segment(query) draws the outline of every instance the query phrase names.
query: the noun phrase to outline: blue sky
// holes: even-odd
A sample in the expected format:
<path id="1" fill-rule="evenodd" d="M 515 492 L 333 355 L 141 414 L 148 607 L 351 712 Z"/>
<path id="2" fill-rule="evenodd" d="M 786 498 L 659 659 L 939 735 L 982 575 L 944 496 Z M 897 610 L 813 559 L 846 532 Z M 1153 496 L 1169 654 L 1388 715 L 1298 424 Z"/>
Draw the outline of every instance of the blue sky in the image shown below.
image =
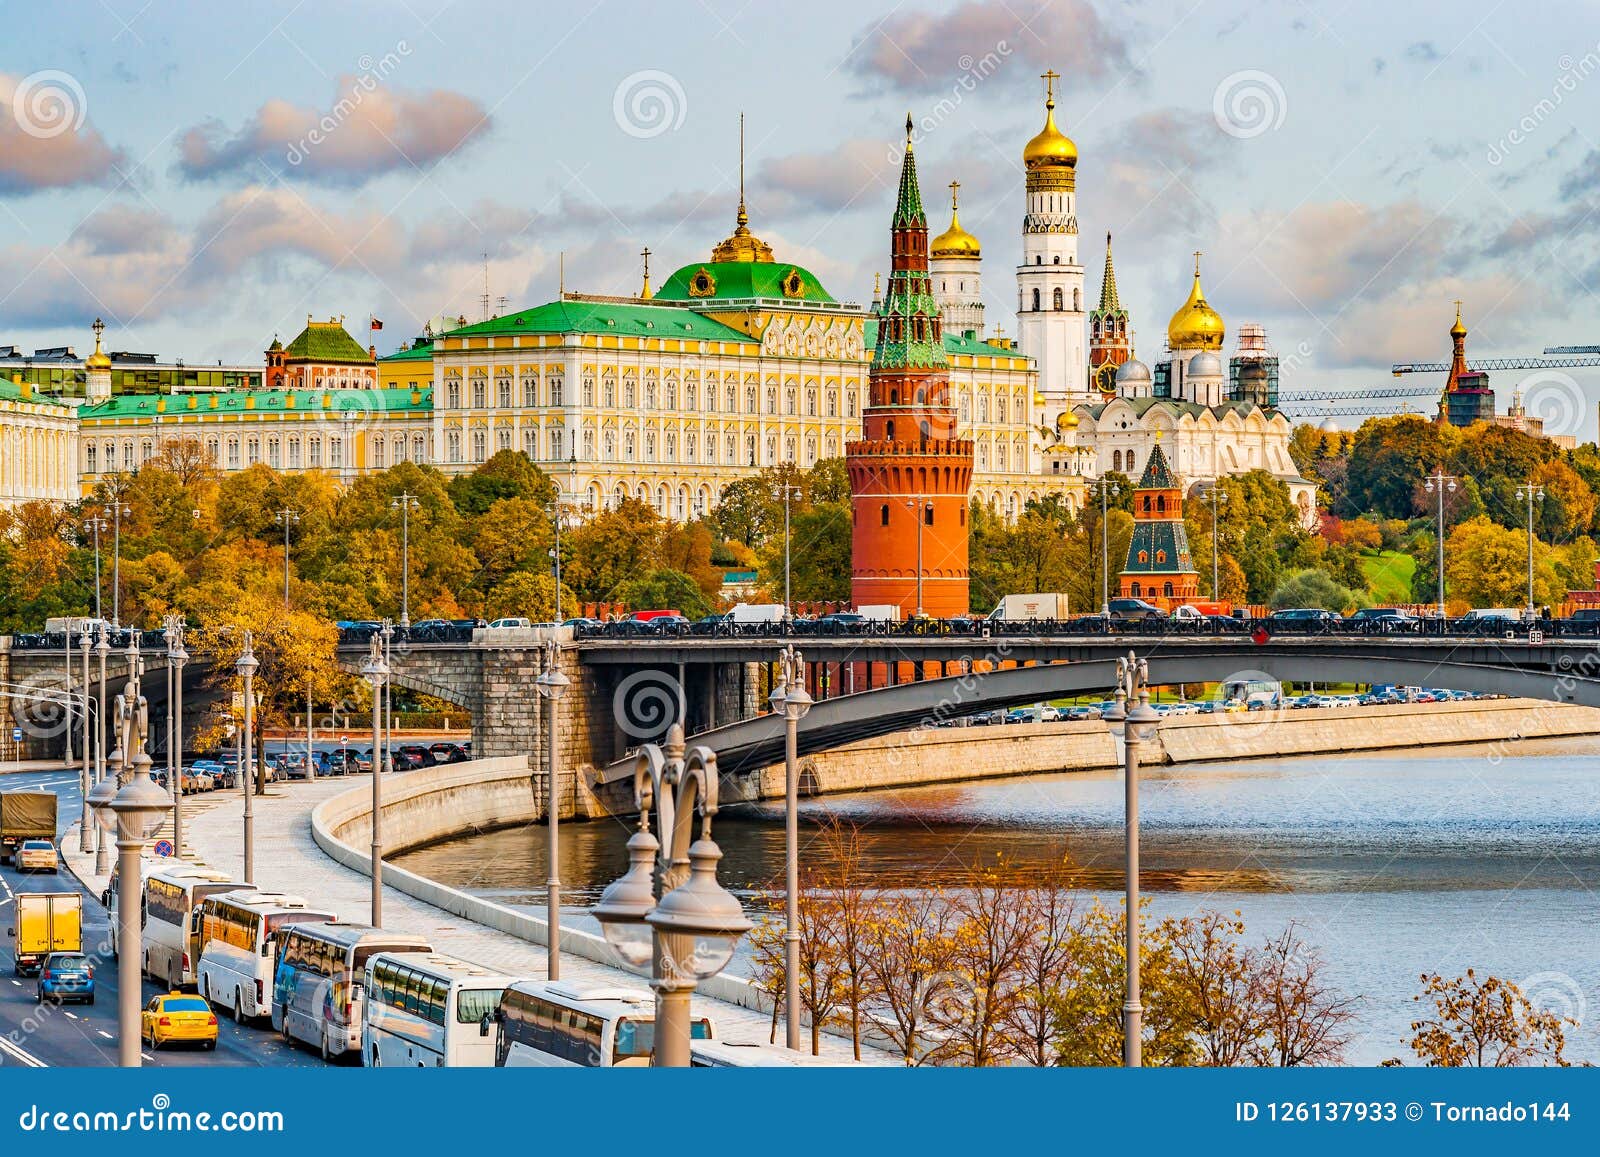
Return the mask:
<path id="1" fill-rule="evenodd" d="M 944 227 L 943 185 L 963 182 L 963 223 L 983 240 L 989 318 L 1012 332 L 1022 199 L 1021 146 L 1041 125 L 1041 71 L 1063 73 L 1057 117 L 1079 146 L 1080 225 L 1091 300 L 1098 292 L 1103 233 L 1115 232 L 1119 284 L 1144 356 L 1157 355 L 1167 319 L 1185 297 L 1193 249 L 1203 250 L 1207 293 L 1229 324 L 1260 320 L 1289 366 L 1286 388 L 1387 386 L 1390 361 L 1445 358 L 1453 298 L 1464 298 L 1474 356 L 1534 352 L 1546 345 L 1599 342 L 1594 180 L 1600 169 L 1600 29 L 1581 4 L 1540 3 L 1538 21 L 1510 4 L 1117 3 L 1076 0 L 900 4 L 747 2 L 514 4 L 434 1 L 235 4 L 93 0 L 37 7 L 0 49 L 0 339 L 2 343 L 86 346 L 93 316 L 105 316 L 111 346 L 200 359 L 255 360 L 274 333 L 292 337 L 309 314 L 383 317 L 386 351 L 437 312 L 479 317 L 487 252 L 490 294 L 515 306 L 551 298 L 563 249 L 569 288 L 616 293 L 637 288 L 640 248 L 650 246 L 656 283 L 729 232 L 737 193 L 737 116 L 746 112 L 751 223 L 783 259 L 811 267 L 837 297 L 866 301 L 874 268 L 884 268 L 898 141 L 907 109 L 919 120 L 918 159 L 935 229 Z M 1533 402 L 1592 438 L 1593 375 L 1527 382 Z M 1498 374 L 1502 400 L 1523 375 Z"/>

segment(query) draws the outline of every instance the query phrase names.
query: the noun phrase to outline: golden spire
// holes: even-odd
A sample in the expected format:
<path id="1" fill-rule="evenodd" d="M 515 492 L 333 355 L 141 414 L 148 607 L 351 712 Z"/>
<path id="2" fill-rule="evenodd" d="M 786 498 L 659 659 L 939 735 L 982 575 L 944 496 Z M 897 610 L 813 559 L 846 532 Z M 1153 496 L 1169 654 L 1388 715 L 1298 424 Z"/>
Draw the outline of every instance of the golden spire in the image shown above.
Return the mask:
<path id="1" fill-rule="evenodd" d="M 712 262 L 719 263 L 773 262 L 774 258 L 771 246 L 754 236 L 748 228 L 748 219 L 744 190 L 744 115 L 741 111 L 739 125 L 739 201 L 736 217 L 736 227 L 733 233 L 712 250 Z"/>
<path id="2" fill-rule="evenodd" d="M 647 245 L 641 252 L 643 262 L 643 285 L 639 296 L 641 300 L 649 300 L 654 296 L 651 288 L 649 274 L 649 258 L 652 252 Z"/>
<path id="3" fill-rule="evenodd" d="M 1057 128 L 1054 118 L 1053 82 L 1060 76 L 1051 69 L 1041 76 L 1047 81 L 1046 123 L 1042 131 L 1028 142 L 1023 155 L 1025 166 L 1030 169 L 1058 166 L 1075 167 L 1078 157 L 1076 145 Z"/>
<path id="4" fill-rule="evenodd" d="M 951 181 L 949 187 L 952 193 L 952 221 L 950 227 L 931 241 L 930 255 L 934 257 L 953 257 L 978 258 L 981 252 L 978 240 L 960 225 L 958 213 L 958 191 L 961 184 L 957 181 Z"/>
<path id="5" fill-rule="evenodd" d="M 1456 314 L 1454 323 L 1449 331 L 1452 339 L 1459 338 L 1463 338 L 1467 335 L 1467 330 L 1461 318 L 1462 301 L 1458 299 L 1454 302 L 1456 309 Z"/>
<path id="6" fill-rule="evenodd" d="M 105 326 L 102 320 L 97 317 L 92 326 L 95 336 L 95 348 L 93 353 L 86 359 L 85 364 L 86 370 L 111 369 L 111 360 L 102 350 L 101 339 Z"/>
<path id="7" fill-rule="evenodd" d="M 1218 350 L 1222 348 L 1225 335 L 1225 326 L 1222 318 L 1206 301 L 1200 279 L 1200 251 L 1196 251 L 1194 278 L 1190 294 L 1184 305 L 1173 315 L 1169 323 L 1168 346 L 1174 350 L 1195 349 Z"/>

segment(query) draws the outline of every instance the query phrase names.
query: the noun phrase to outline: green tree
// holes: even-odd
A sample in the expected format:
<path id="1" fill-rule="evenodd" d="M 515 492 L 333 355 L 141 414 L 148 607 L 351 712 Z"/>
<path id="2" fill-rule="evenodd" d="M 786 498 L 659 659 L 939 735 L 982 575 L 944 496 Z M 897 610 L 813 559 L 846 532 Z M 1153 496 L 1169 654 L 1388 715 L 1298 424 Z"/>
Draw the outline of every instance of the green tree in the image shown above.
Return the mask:
<path id="1" fill-rule="evenodd" d="M 1315 569 L 1304 569 L 1296 572 L 1284 580 L 1272 594 L 1270 605 L 1275 609 L 1295 607 L 1321 608 L 1341 613 L 1365 604 L 1364 597 L 1339 584 L 1324 571 Z"/>
<path id="2" fill-rule="evenodd" d="M 1345 504 L 1336 513 L 1351 514 L 1373 511 L 1387 517 L 1409 518 L 1425 512 L 1421 487 L 1425 475 L 1450 461 L 1460 434 L 1452 427 L 1439 425 L 1410 415 L 1366 421 L 1357 432 L 1350 449 Z"/>
<path id="3" fill-rule="evenodd" d="M 458 476 L 450 481 L 449 489 L 454 506 L 461 514 L 471 517 L 484 513 L 497 501 L 509 498 L 526 499 L 544 507 L 554 499 L 555 488 L 549 477 L 522 452 L 502 449 L 469 474 Z"/>
<path id="4" fill-rule="evenodd" d="M 554 620 L 556 613 L 556 584 L 552 574 L 519 571 L 507 575 L 494 585 L 485 599 L 483 613 L 486 618 L 526 617 L 537 622 Z M 561 592 L 562 614 L 569 617 L 577 613 L 578 601 L 573 592 L 563 582 Z"/>
<path id="5" fill-rule="evenodd" d="M 616 598 L 632 610 L 661 609 L 674 609 L 690 618 L 698 618 L 711 613 L 712 607 L 692 578 L 680 571 L 663 568 L 624 581 L 617 589 Z"/>

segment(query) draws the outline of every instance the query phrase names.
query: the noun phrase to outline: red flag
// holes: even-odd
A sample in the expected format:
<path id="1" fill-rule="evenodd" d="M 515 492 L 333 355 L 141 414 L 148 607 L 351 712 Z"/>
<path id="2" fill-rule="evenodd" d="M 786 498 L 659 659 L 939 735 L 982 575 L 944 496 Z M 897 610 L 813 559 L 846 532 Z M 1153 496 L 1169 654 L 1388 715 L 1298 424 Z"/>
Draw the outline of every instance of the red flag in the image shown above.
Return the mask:
<path id="1" fill-rule="evenodd" d="M 370 329 L 373 331 L 383 330 L 383 325 L 382 321 L 373 317 L 369 317 L 370 325 Z"/>

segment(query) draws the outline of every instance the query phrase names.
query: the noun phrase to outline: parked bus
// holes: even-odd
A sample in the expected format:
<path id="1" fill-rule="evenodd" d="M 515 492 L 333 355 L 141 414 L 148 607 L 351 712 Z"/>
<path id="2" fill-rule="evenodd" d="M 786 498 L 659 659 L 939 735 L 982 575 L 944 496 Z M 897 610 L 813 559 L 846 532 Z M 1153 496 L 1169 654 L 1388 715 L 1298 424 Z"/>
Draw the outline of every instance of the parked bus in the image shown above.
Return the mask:
<path id="1" fill-rule="evenodd" d="M 582 988 L 568 983 L 524 980 L 508 987 L 495 1018 L 499 1023 L 494 1062 L 499 1067 L 584 1067 L 649 1066 L 654 1044 L 654 999 L 647 991 L 623 988 Z M 691 1022 L 691 1038 L 700 1042 L 714 1039 L 714 1025 L 704 1016 Z"/>
<path id="2" fill-rule="evenodd" d="M 416 934 L 389 932 L 368 925 L 328 922 L 291 925 L 281 934 L 271 1013 L 273 1028 L 286 1037 L 318 1045 L 324 1061 L 361 1048 L 366 968 L 369 958 L 377 952 L 431 952 L 432 947 L 425 937 Z"/>
<path id="3" fill-rule="evenodd" d="M 206 897 L 239 889 L 240 885 L 230 880 L 226 874 L 191 865 L 152 870 L 144 881 L 141 918 L 144 928 L 143 942 L 144 948 L 143 973 L 172 991 L 195 982 L 195 969 L 203 943 L 199 938 L 198 910 Z"/>
<path id="4" fill-rule="evenodd" d="M 200 957 L 196 974 L 199 991 L 213 1005 L 231 1009 L 237 1022 L 270 1014 L 270 988 L 275 978 L 278 937 L 291 924 L 336 921 L 334 913 L 309 908 L 303 898 L 242 888 L 207 897 L 201 904 Z"/>
<path id="5" fill-rule="evenodd" d="M 460 958 L 423 951 L 375 953 L 367 961 L 362 1056 L 367 1067 L 492 1067 L 495 1062 L 492 1016 L 506 987 L 515 979 Z"/>
<path id="6" fill-rule="evenodd" d="M 720 1040 L 696 1041 L 691 1044 L 691 1067 L 861 1067 L 865 1062 L 812 1055 L 808 1050 L 795 1051 L 779 1045 L 762 1042 L 757 1043 Z"/>

